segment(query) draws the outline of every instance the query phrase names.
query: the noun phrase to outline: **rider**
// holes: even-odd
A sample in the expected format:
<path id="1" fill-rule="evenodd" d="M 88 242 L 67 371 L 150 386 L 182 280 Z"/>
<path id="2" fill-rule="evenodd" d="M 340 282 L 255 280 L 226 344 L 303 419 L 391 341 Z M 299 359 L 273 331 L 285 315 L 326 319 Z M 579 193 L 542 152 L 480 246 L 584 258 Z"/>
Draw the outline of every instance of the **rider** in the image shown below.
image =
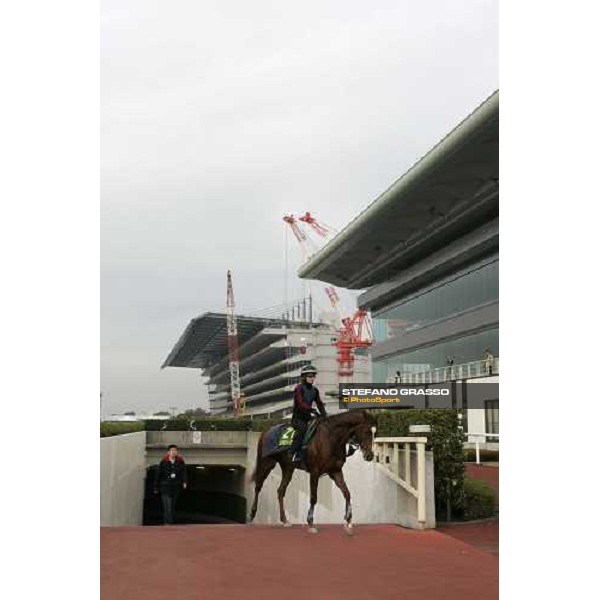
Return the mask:
<path id="1" fill-rule="evenodd" d="M 313 403 L 315 403 L 321 416 L 325 417 L 327 416 L 325 408 L 320 396 L 318 388 L 314 384 L 315 376 L 318 374 L 316 368 L 311 365 L 306 365 L 301 370 L 300 374 L 301 382 L 294 388 L 294 400 L 292 418 L 291 423 L 295 430 L 296 434 L 291 449 L 293 462 L 301 462 L 301 456 L 300 448 L 307 428 L 313 412 Z"/>

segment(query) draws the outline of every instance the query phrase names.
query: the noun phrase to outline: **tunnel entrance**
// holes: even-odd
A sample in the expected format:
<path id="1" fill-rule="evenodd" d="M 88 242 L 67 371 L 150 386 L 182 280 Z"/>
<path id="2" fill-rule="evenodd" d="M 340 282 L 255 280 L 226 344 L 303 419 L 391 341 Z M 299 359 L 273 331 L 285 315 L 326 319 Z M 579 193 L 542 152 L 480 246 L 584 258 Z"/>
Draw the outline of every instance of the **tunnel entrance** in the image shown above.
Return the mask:
<path id="1" fill-rule="evenodd" d="M 175 524 L 222 524 L 245 523 L 247 514 L 246 501 L 244 494 L 245 468 L 235 466 L 201 465 L 188 464 L 186 467 L 188 479 L 188 488 L 180 493 L 175 510 Z M 157 466 L 147 468 L 145 484 L 143 525 L 163 525 L 163 513 L 160 495 L 153 492 L 154 482 Z"/>

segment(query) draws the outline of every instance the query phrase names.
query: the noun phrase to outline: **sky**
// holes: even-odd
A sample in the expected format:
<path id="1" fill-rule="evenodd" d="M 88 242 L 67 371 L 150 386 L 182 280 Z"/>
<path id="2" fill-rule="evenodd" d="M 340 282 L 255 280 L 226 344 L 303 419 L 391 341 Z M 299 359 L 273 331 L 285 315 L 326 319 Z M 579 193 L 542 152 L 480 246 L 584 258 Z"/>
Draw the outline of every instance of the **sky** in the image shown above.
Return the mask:
<path id="1" fill-rule="evenodd" d="M 102 413 L 153 412 L 173 406 L 179 411 L 209 404 L 200 371 L 195 369 L 159 368 L 191 319 L 207 311 L 224 312 L 226 299 L 226 271 L 232 269 L 237 312 L 244 315 L 303 294 L 302 283 L 294 277 L 302 254 L 291 235 L 286 235 L 282 215 L 309 211 L 339 231 L 498 87 L 498 0 L 305 1 L 301 3 L 254 0 L 207 1 L 101 0 L 101 365 Z"/>

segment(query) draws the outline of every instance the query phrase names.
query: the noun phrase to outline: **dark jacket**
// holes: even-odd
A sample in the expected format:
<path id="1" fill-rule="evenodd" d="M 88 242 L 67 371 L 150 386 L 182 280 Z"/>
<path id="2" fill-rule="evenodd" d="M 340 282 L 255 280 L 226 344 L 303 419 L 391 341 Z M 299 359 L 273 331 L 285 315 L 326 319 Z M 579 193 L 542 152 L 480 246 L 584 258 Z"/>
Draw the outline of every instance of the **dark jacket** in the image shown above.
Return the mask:
<path id="1" fill-rule="evenodd" d="M 294 405 L 292 418 L 307 421 L 311 418 L 311 411 L 314 403 L 317 407 L 321 416 L 327 416 L 325 408 L 320 396 L 318 388 L 311 384 L 302 383 L 297 385 L 294 391 Z"/>
<path id="2" fill-rule="evenodd" d="M 154 483 L 154 489 L 158 490 L 159 486 L 177 487 L 187 483 L 187 473 L 185 465 L 185 462 L 181 456 L 176 456 L 173 463 L 167 454 L 160 462 L 156 471 Z"/>

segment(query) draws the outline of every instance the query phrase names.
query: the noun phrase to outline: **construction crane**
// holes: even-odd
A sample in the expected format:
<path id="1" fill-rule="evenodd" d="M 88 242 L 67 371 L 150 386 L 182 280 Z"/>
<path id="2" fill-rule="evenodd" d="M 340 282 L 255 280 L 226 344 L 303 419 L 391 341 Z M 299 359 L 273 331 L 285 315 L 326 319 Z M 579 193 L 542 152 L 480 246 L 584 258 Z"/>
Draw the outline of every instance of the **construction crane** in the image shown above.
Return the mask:
<path id="1" fill-rule="evenodd" d="M 369 316 L 364 309 L 359 309 L 350 317 L 341 318 L 340 309 L 340 300 L 335 287 L 329 286 L 324 289 L 331 305 L 336 312 L 342 326 L 337 330 L 334 344 L 337 349 L 338 375 L 340 379 L 353 376 L 354 372 L 355 352 L 356 348 L 366 348 L 372 346 L 372 329 Z M 282 218 L 291 228 L 296 238 L 304 251 L 305 259 L 307 242 L 311 240 L 303 230 L 300 224 L 305 224 L 318 235 L 323 238 L 327 237 L 331 229 L 318 221 L 308 210 L 303 216 L 286 215 Z"/>
<path id="2" fill-rule="evenodd" d="M 366 348 L 372 346 L 372 330 L 369 317 L 365 310 L 359 308 L 351 318 L 346 318 L 342 319 L 342 327 L 338 330 L 335 345 L 337 349 L 338 375 L 341 379 L 347 377 L 352 377 L 354 373 L 355 351 L 358 348 Z"/>
<path id="3" fill-rule="evenodd" d="M 302 243 L 307 240 L 306 236 L 300 227 L 298 226 L 297 221 L 298 219 L 293 215 L 285 215 L 282 220 L 287 223 L 290 227 L 295 236 L 300 243 Z"/>
<path id="4" fill-rule="evenodd" d="M 314 218 L 308 210 L 305 214 L 299 217 L 299 220 L 309 225 L 318 235 L 322 237 L 326 237 L 329 232 L 328 228 Z"/>
<path id="5" fill-rule="evenodd" d="M 234 299 L 231 271 L 227 270 L 227 335 L 229 363 L 231 390 L 231 394 L 233 405 L 234 416 L 238 417 L 240 406 L 240 400 L 241 392 L 239 366 L 239 345 L 237 327 L 237 322 L 234 311 L 235 304 Z"/>

